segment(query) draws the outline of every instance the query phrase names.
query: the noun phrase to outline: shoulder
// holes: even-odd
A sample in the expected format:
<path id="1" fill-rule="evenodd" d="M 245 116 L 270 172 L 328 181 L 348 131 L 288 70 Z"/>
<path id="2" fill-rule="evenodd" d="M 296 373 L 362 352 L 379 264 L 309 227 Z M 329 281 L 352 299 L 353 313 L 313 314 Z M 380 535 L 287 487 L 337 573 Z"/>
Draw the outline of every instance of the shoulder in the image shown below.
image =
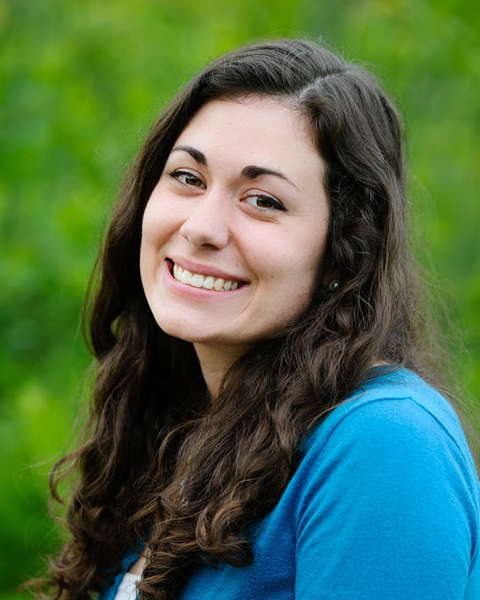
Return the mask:
<path id="1" fill-rule="evenodd" d="M 356 597 L 375 597 L 380 588 L 383 597 L 430 597 L 433 589 L 437 598 L 458 597 L 479 562 L 479 495 L 480 485 L 460 421 L 447 399 L 410 371 L 402 369 L 392 373 L 377 375 L 356 391 L 339 406 L 311 433 L 302 446 L 303 455 L 293 480 L 294 496 L 293 500 L 298 569 L 304 574 L 305 590 L 312 584 L 307 575 L 315 569 L 323 589 L 328 589 L 335 598 L 346 589 Z M 344 565 L 348 565 L 347 581 L 338 577 L 345 572 Z"/>
<path id="2" fill-rule="evenodd" d="M 451 517 L 453 529 L 462 521 L 475 550 L 479 525 L 480 499 L 480 486 L 472 457 L 459 419 L 450 403 L 437 391 L 409 370 L 402 369 L 395 372 L 376 376 L 356 391 L 339 406 L 315 429 L 302 446 L 303 456 L 297 473 L 301 490 L 297 508 L 297 518 L 299 522 L 320 506 L 324 509 L 341 499 L 349 508 L 358 507 L 359 494 L 368 493 L 368 510 L 373 509 L 383 515 L 392 510 L 392 499 L 397 511 L 409 512 L 426 523 L 426 513 L 430 522 Z M 452 506 L 459 508 L 455 516 L 452 510 Z"/>
<path id="3" fill-rule="evenodd" d="M 401 444 L 416 439 L 419 445 L 437 444 L 441 439 L 456 447 L 464 462 L 473 468 L 472 457 L 459 419 L 454 409 L 444 396 L 410 370 L 402 368 L 396 371 L 384 373 L 380 371 L 363 385 L 354 391 L 342 404 L 335 408 L 321 424 L 307 437 L 301 447 L 303 454 L 319 453 L 332 437 L 341 437 L 343 443 L 357 443 L 368 440 Z"/>

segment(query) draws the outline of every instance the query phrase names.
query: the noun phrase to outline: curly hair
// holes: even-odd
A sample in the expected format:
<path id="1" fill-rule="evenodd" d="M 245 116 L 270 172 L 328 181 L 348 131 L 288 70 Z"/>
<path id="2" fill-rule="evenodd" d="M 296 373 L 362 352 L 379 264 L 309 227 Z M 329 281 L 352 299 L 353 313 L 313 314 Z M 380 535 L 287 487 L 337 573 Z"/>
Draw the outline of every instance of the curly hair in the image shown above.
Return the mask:
<path id="1" fill-rule="evenodd" d="M 301 442 L 355 388 L 369 378 L 374 363 L 409 367 L 436 385 L 424 346 L 426 318 L 419 304 L 419 278 L 409 250 L 403 129 L 399 112 L 370 73 L 311 40 L 280 39 L 249 44 L 218 58 L 192 79 L 165 108 L 151 130 L 128 175 L 114 212 L 95 270 L 101 274 L 94 297 L 88 292 L 83 317 L 96 363 L 96 380 L 86 442 L 53 468 L 51 490 L 58 500 L 57 483 L 71 471 L 79 478 L 69 503 L 66 521 L 70 534 L 59 557 L 51 561 L 47 597 L 65 600 L 85 600 L 105 588 L 120 569 L 120 560 L 126 550 L 147 543 L 150 553 L 144 575 L 138 586 L 141 599 L 162 600 L 175 597 L 193 570 L 206 563 L 215 566 L 220 560 L 240 568 L 254 561 L 253 526 L 273 509 L 297 467 Z M 343 284 L 334 293 L 318 283 L 302 316 L 270 338 L 260 342 L 232 365 L 222 380 L 218 396 L 212 404 L 192 344 L 167 335 L 158 327 L 147 304 L 140 278 L 139 261 L 142 215 L 176 139 L 199 109 L 213 99 L 239 99 L 251 96 L 277 98 L 305 115 L 325 168 L 324 182 L 331 208 L 325 259 Z"/>

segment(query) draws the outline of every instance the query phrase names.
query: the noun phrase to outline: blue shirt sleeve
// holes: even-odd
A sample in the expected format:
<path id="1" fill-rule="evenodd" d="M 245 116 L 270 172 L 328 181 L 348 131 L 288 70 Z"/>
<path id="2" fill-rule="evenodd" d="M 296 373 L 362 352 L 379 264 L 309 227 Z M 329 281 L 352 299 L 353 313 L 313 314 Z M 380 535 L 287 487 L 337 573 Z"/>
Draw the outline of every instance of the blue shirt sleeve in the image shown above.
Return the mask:
<path id="1" fill-rule="evenodd" d="M 434 415 L 411 398 L 393 398 L 369 402 L 348 413 L 335 427 L 325 444 L 319 449 L 296 510 L 297 537 L 295 595 L 296 600 L 462 600 L 477 541 L 478 517 L 469 479 L 471 475 L 461 448 Z"/>

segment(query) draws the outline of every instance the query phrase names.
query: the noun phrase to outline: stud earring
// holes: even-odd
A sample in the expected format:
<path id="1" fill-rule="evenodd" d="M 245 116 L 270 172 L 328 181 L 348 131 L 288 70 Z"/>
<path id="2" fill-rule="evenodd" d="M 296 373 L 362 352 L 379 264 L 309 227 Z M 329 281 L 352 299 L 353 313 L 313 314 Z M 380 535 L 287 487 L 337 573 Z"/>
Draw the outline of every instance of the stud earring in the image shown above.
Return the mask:
<path id="1" fill-rule="evenodd" d="M 338 279 L 334 279 L 330 281 L 327 287 L 328 290 L 331 291 L 335 291 L 339 289 L 341 285 L 341 283 Z"/>

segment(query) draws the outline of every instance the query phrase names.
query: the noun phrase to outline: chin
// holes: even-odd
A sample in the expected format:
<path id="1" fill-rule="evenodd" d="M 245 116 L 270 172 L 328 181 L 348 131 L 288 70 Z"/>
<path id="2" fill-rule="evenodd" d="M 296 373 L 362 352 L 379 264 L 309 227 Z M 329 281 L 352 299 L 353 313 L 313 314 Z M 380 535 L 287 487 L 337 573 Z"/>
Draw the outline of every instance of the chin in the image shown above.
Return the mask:
<path id="1" fill-rule="evenodd" d="M 196 343 L 225 343 L 220 333 L 206 330 L 205 327 L 192 327 L 183 323 L 176 325 L 171 322 L 163 323 L 157 319 L 157 323 L 162 330 L 167 334 L 173 337 L 187 342 Z"/>

